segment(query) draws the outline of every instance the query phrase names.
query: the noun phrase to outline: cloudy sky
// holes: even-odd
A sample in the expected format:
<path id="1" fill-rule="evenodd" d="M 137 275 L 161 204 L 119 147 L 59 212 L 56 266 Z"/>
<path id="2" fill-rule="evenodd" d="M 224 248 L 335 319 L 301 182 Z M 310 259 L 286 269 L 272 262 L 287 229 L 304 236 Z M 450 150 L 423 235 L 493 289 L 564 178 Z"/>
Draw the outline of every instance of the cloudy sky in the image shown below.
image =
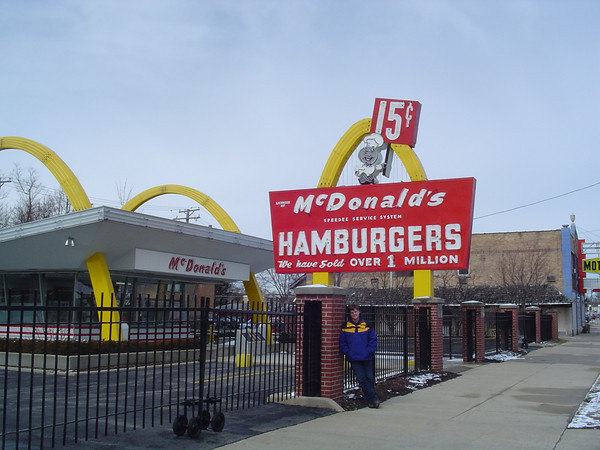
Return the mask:
<path id="1" fill-rule="evenodd" d="M 580 238 L 600 242 L 600 27 L 600 3 L 596 0 L 479 1 L 475 0 L 356 1 L 350 0 L 244 0 L 196 1 L 157 0 L 103 1 L 65 0 L 46 1 L 0 0 L 2 68 L 0 72 L 0 136 L 21 136 L 49 146 L 71 167 L 94 204 L 120 207 L 118 189 L 132 189 L 132 195 L 161 184 L 182 184 L 209 195 L 230 214 L 243 233 L 271 239 L 268 191 L 315 187 L 332 148 L 352 124 L 371 115 L 375 98 L 411 99 L 422 104 L 416 152 L 430 179 L 473 177 L 477 178 L 474 233 L 558 229 L 575 213 Z M 58 184 L 38 160 L 18 150 L 0 151 L 0 173 L 7 176 L 15 163 L 36 169 L 45 187 L 56 189 Z M 169 195 L 149 201 L 141 212 L 174 218 L 196 205 L 185 197 Z M 398 163 L 391 181 L 409 181 Z M 204 210 L 198 223 L 215 223 Z M 341 183 L 357 183 L 350 176 Z"/>

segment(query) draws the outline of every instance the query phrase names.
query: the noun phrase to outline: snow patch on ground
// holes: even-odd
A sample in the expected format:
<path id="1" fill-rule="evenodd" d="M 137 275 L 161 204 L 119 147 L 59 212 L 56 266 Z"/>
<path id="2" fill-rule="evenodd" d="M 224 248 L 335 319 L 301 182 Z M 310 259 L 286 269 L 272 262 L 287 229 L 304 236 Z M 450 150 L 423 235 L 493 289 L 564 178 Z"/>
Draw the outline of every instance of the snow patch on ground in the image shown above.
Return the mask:
<path id="1" fill-rule="evenodd" d="M 414 375 L 407 377 L 407 380 L 410 384 L 409 388 L 417 390 L 421 387 L 425 386 L 432 381 L 441 381 L 441 376 L 437 374 L 433 373 L 427 373 L 425 374 Z"/>
<path id="2" fill-rule="evenodd" d="M 510 351 L 503 351 L 496 354 L 490 355 L 486 355 L 485 359 L 490 360 L 502 362 L 510 360 L 519 359 L 520 359 L 522 355 L 521 354 Z"/>
<path id="3" fill-rule="evenodd" d="M 599 376 L 592 387 L 568 426 L 568 428 L 600 428 L 600 376 Z"/>

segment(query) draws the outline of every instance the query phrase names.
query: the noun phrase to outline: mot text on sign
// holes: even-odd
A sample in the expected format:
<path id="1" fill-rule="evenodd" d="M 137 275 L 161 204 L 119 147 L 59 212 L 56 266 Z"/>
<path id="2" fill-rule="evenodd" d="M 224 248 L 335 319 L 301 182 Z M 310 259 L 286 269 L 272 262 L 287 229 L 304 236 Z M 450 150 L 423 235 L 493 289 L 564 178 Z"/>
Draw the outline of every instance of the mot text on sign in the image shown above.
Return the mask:
<path id="1" fill-rule="evenodd" d="M 582 268 L 583 272 L 600 273 L 600 258 L 594 258 L 592 259 L 587 259 L 582 261 Z"/>
<path id="2" fill-rule="evenodd" d="M 385 143 L 402 144 L 407 145 L 414 149 L 416 144 L 419 118 L 420 116 L 421 104 L 416 101 L 387 99 L 377 98 L 375 102 L 371 124 L 370 132 L 381 135 Z"/>
<path id="3" fill-rule="evenodd" d="M 270 192 L 270 202 L 274 247 L 275 268 L 277 273 L 392 271 L 466 269 L 469 263 L 475 184 L 475 178 L 417 181 L 411 182 Z"/>

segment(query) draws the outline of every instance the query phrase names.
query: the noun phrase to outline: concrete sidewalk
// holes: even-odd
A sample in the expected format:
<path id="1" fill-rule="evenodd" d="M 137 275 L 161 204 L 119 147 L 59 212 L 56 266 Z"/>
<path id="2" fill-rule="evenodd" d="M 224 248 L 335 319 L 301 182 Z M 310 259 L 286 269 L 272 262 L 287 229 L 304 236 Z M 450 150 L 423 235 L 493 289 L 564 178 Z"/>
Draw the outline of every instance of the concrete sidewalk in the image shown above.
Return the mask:
<path id="1" fill-rule="evenodd" d="M 335 413 L 324 409 L 272 404 L 226 413 L 226 428 L 220 433 L 205 430 L 198 439 L 175 436 L 169 424 L 78 443 L 66 448 L 90 447 L 96 449 L 119 447 L 125 449 L 171 448 L 186 449 L 238 448 L 327 449 L 369 448 L 402 449 L 529 449 L 600 449 L 600 429 L 567 429 L 568 425 L 600 373 L 600 324 L 591 333 L 564 338 L 562 344 L 531 349 L 523 358 L 497 363 L 472 364 L 459 362 L 444 368 L 448 371 L 460 372 L 460 377 L 383 402 L 378 410 L 365 408 L 357 411 Z"/>
<path id="2" fill-rule="evenodd" d="M 385 401 L 378 410 L 368 409 L 339 413 L 258 435 L 226 445 L 222 448 L 263 448 L 310 449 L 323 448 L 490 449 L 496 448 L 543 449 L 600 449 L 600 429 L 567 429 L 568 425 L 600 373 L 600 330 L 592 327 L 592 333 L 566 338 L 563 344 L 538 348 L 519 359 L 500 363 L 470 364 L 464 366 L 460 377 L 413 393 Z"/>

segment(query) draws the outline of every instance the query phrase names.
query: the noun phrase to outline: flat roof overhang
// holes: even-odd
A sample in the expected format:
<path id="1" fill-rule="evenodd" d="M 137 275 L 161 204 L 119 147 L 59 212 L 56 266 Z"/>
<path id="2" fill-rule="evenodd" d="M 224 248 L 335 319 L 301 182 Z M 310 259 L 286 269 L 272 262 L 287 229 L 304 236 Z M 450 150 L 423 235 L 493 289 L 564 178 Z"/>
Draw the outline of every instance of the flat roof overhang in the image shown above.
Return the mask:
<path id="1" fill-rule="evenodd" d="M 109 270 L 122 270 L 123 263 L 135 249 L 142 249 L 247 264 L 254 274 L 274 266 L 272 241 L 229 231 L 172 220 L 109 207 L 101 206 L 24 224 L 0 230 L 0 271 L 20 272 L 25 271 L 87 271 L 86 260 L 96 253 L 103 253 Z M 75 245 L 65 245 L 70 237 Z"/>

